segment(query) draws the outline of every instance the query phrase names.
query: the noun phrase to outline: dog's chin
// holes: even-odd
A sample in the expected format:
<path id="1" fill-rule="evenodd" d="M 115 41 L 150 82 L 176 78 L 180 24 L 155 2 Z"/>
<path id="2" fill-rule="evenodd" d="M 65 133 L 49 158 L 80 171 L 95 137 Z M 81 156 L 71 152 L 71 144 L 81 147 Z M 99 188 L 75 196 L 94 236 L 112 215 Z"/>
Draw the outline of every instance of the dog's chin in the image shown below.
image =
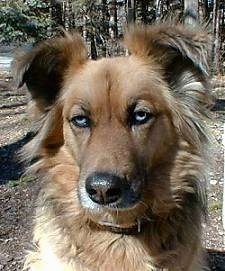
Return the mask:
<path id="1" fill-rule="evenodd" d="M 112 206 L 102 206 L 92 202 L 86 195 L 85 193 L 80 193 L 79 196 L 82 207 L 85 209 L 87 217 L 95 229 L 97 229 L 114 233 L 130 235 L 139 234 L 143 231 L 147 223 L 147 221 L 143 218 L 147 209 L 142 206 L 138 201 L 131 204 L 122 208 L 116 208 Z"/>

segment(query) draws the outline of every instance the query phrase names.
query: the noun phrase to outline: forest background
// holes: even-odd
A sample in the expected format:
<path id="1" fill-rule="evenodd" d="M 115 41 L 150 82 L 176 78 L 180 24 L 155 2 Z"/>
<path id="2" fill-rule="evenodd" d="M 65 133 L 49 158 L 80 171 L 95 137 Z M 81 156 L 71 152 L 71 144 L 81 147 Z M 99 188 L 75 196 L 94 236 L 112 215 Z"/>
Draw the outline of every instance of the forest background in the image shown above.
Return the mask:
<path id="1" fill-rule="evenodd" d="M 225 65 L 225 0 L 219 0 L 152 0 L 99 0 L 95 1 L 91 0 L 67 0 L 63 1 L 55 0 L 0 0 L 0 45 L 13 45 L 17 46 L 25 43 L 32 44 L 42 40 L 59 34 L 62 28 L 69 30 L 75 29 L 81 33 L 89 48 L 90 56 L 93 59 L 103 56 L 119 55 L 123 52 L 120 43 L 126 25 L 132 23 L 137 23 L 152 24 L 157 21 L 162 20 L 171 19 L 175 21 L 185 21 L 189 24 L 194 24 L 198 22 L 202 23 L 212 35 L 212 49 L 213 73 L 224 73 Z"/>

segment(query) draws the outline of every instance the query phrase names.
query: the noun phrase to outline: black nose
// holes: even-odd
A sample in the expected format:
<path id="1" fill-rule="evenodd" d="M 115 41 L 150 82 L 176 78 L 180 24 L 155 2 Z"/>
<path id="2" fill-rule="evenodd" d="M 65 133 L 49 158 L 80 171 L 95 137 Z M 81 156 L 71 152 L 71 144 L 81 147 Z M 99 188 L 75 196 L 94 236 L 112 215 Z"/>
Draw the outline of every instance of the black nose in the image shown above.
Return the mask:
<path id="1" fill-rule="evenodd" d="M 95 173 L 90 176 L 86 179 L 86 183 L 85 187 L 88 194 L 92 201 L 102 205 L 116 202 L 121 198 L 124 188 L 125 185 L 123 180 L 119 177 L 118 176 L 107 173 Z"/>

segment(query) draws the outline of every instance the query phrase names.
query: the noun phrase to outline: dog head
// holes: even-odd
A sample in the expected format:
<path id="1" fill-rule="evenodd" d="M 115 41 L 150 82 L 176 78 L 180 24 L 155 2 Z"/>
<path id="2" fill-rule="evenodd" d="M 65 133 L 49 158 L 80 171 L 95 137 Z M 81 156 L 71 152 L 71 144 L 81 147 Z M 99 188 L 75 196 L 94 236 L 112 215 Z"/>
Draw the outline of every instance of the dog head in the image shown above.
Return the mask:
<path id="1" fill-rule="evenodd" d="M 166 216 L 176 208 L 181 208 L 189 198 L 192 203 L 204 204 L 199 190 L 203 158 L 202 146 L 206 141 L 203 119 L 207 100 L 207 68 L 208 38 L 206 34 L 185 29 L 181 26 L 160 26 L 132 28 L 126 33 L 124 42 L 130 52 L 130 56 L 101 59 L 96 61 L 88 60 L 84 43 L 78 35 L 70 35 L 45 42 L 40 45 L 14 62 L 18 84 L 26 84 L 41 118 L 41 123 L 35 137 L 30 144 L 32 158 L 39 157 L 35 167 L 52 175 L 51 184 L 60 187 L 59 197 L 70 198 L 72 204 L 78 209 L 84 211 L 86 217 L 100 227 L 119 232 L 125 232 L 157 216 Z"/>

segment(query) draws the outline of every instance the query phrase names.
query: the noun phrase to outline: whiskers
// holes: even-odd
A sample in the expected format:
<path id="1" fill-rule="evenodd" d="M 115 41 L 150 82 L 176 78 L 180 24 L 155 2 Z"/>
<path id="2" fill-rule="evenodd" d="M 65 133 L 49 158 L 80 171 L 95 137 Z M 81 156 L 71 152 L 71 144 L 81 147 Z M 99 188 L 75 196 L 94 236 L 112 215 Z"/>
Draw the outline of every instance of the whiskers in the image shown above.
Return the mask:
<path id="1" fill-rule="evenodd" d="M 139 218 L 137 221 L 138 233 L 142 232 L 141 231 L 141 220 Z"/>
<path id="2" fill-rule="evenodd" d="M 116 209 L 116 223 L 120 222 L 119 221 L 119 210 L 117 206 L 115 207 Z"/>
<path id="3" fill-rule="evenodd" d="M 137 221 L 139 226 L 138 227 L 138 231 L 140 230 L 141 232 L 141 229 L 140 228 L 144 221 L 145 222 L 153 222 L 154 220 L 151 210 L 151 208 L 146 202 L 142 201 L 140 201 L 140 204 L 144 206 L 145 207 L 145 211 L 143 215 L 140 218 L 139 217 Z"/>
<path id="4" fill-rule="evenodd" d="M 149 209 L 149 205 L 143 201 L 142 200 L 138 203 L 144 206 L 147 211 Z"/>

